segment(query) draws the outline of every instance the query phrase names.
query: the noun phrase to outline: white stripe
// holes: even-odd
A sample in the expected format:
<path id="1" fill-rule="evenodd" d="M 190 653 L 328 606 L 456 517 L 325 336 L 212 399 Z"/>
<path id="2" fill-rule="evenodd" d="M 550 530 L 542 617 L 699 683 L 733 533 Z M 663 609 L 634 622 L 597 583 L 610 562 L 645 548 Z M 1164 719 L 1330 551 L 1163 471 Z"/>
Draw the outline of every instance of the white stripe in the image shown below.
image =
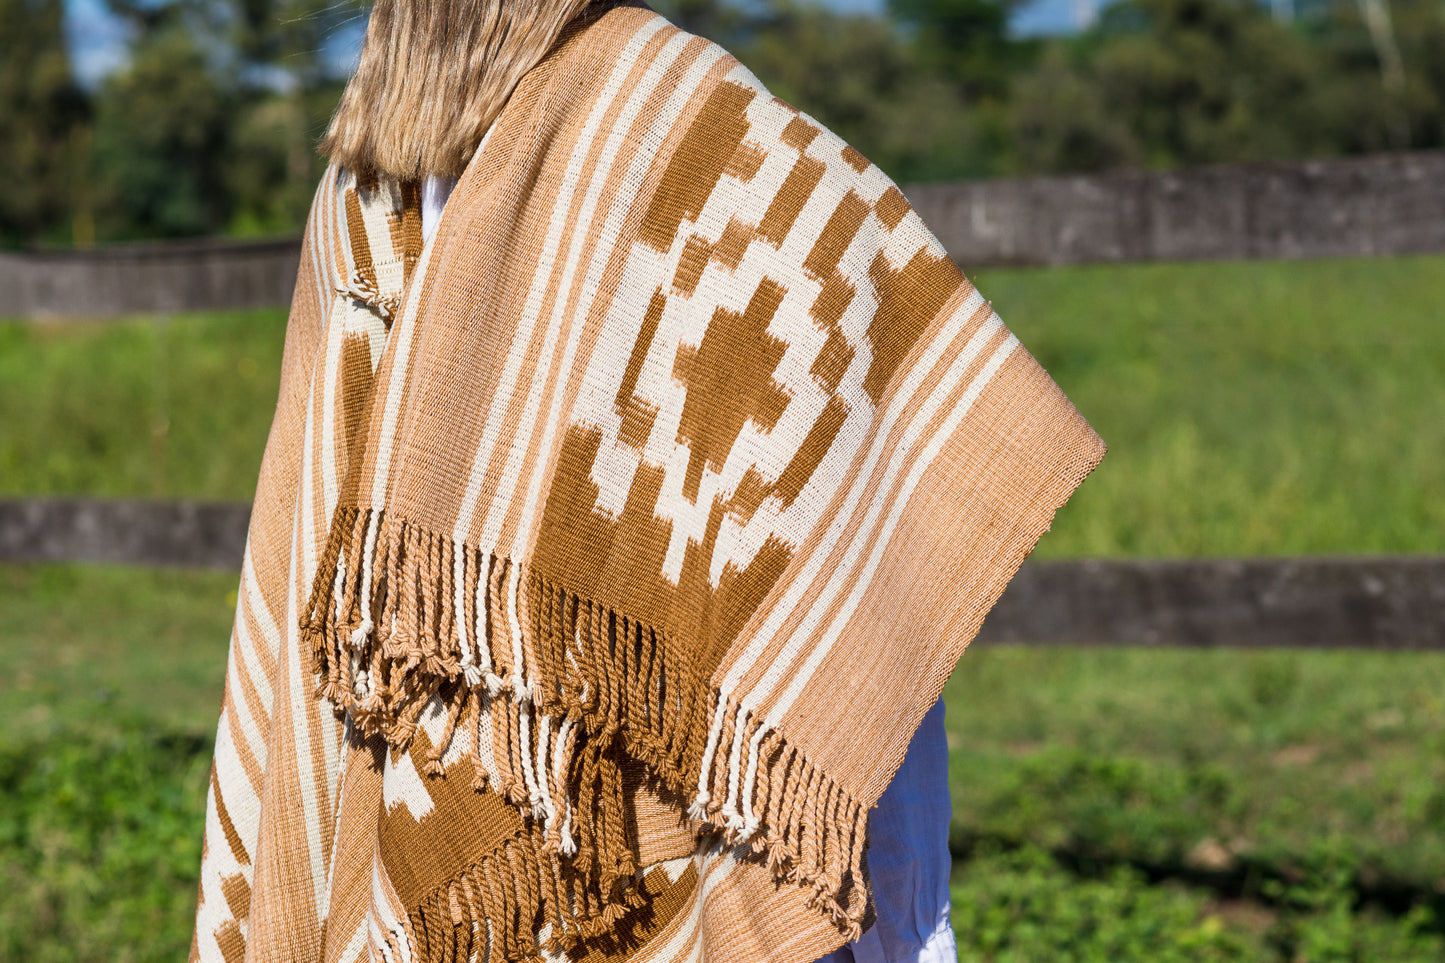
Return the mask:
<path id="1" fill-rule="evenodd" d="M 356 963 L 362 958 L 362 954 L 366 947 L 368 935 L 368 922 L 364 920 L 358 925 L 342 951 L 337 963 Z"/>
<path id="2" fill-rule="evenodd" d="M 454 557 L 453 574 L 454 583 L 453 604 L 455 608 L 455 621 L 464 676 L 468 685 L 475 684 L 471 677 L 473 673 L 469 672 L 474 666 L 473 650 L 469 635 L 465 606 L 466 590 L 465 592 L 466 548 L 461 542 L 453 540 L 453 553 Z"/>
<path id="3" fill-rule="evenodd" d="M 906 476 L 890 497 L 876 499 L 859 531 L 858 545 L 867 543 L 862 534 L 868 532 L 873 546 L 863 566 L 863 572 L 874 572 L 915 488 L 979 396 L 1019 343 L 1011 333 L 991 356 L 950 411 L 946 419 L 914 459 Z M 757 823 L 750 806 L 760 744 L 768 732 L 776 727 L 836 643 L 872 582 L 860 576 L 834 619 L 771 709 L 750 742 L 746 783 L 738 800 L 749 807 L 746 822 Z M 890 464 L 881 488 L 886 491 L 893 488 L 893 481 L 921 440 L 918 436 L 960 382 L 977 352 L 964 350 L 913 421 Z M 829 604 L 845 583 L 840 568 L 788 645 L 810 637 Z M 760 686 L 740 699 L 741 704 L 750 708 L 769 693 Z M 1002 326 L 995 314 L 974 339 L 986 333 L 996 334 Z M 730 777 L 735 779 L 739 759 L 735 740 Z M 887 515 L 878 520 L 887 505 Z"/>
<path id="4" fill-rule="evenodd" d="M 261 807 L 260 787 L 252 784 L 240 759 L 235 744 L 231 718 L 224 707 L 217 730 L 215 754 L 216 758 L 216 790 L 224 804 L 233 826 L 248 854 L 254 863 Z M 234 859 L 228 842 L 224 849 L 230 859 Z"/>
<path id="5" fill-rule="evenodd" d="M 335 421 L 339 412 L 336 403 L 339 361 L 343 343 L 346 337 L 347 299 L 334 296 L 326 333 L 323 378 L 323 403 L 321 463 L 324 506 L 333 506 L 339 498 L 340 483 L 336 463 Z"/>
<path id="6" fill-rule="evenodd" d="M 897 440 L 892 456 L 878 479 L 877 494 L 866 503 L 850 505 L 848 522 L 860 511 L 864 513 L 843 560 L 831 574 L 823 588 L 764 675 L 741 701 L 750 708 L 769 695 L 776 684 L 792 667 L 829 607 L 856 571 L 861 561 L 858 553 L 875 530 L 878 518 L 889 504 L 895 478 L 915 454 L 917 426 L 926 426 L 966 369 L 1003 326 L 995 315 L 979 329 L 956 358 L 944 378 L 906 424 L 888 433 L 888 440 Z M 876 474 L 876 462 L 870 459 L 868 475 Z M 880 444 L 875 449 L 880 455 L 884 446 Z M 836 539 L 829 538 L 830 545 L 836 543 Z"/>
<path id="7" fill-rule="evenodd" d="M 327 283 L 330 274 L 325 270 L 326 264 L 321 255 L 322 239 L 325 231 L 327 203 L 324 202 L 330 195 L 328 184 L 331 178 L 330 168 L 319 184 L 317 198 L 313 203 L 312 218 L 306 238 L 313 266 L 313 283 L 318 313 L 322 312 L 332 295 L 332 287 Z"/>
<path id="8" fill-rule="evenodd" d="M 229 845 L 222 843 L 223 830 L 220 824 L 215 790 L 208 789 L 205 822 L 205 835 L 208 842 L 207 856 L 200 875 L 200 898 L 195 925 L 199 956 L 202 961 L 222 961 L 223 957 L 215 938 L 216 930 L 226 922 L 234 919 L 222 886 L 222 878 L 241 871 L 248 884 L 253 880 L 249 869 L 241 869 L 232 856 Z M 237 920 L 244 936 L 247 928 L 246 922 Z"/>
<path id="9" fill-rule="evenodd" d="M 903 418 L 914 395 L 956 337 L 960 335 L 985 300 L 973 290 L 966 300 L 948 319 L 893 396 L 889 407 L 876 418 L 877 426 L 870 448 L 842 504 L 803 568 L 722 680 L 699 776 L 698 795 L 702 801 L 708 798 L 709 776 L 732 692 L 777 635 L 783 625 L 809 590 L 853 518 L 898 422 Z M 1000 322 L 993 316 L 964 348 L 965 353 L 977 354 Z M 773 663 L 780 673 L 792 665 L 776 659 Z M 801 633 L 793 633 L 793 639 L 800 638 Z"/>
<path id="10" fill-rule="evenodd" d="M 243 560 L 241 584 L 242 607 L 239 614 L 252 616 L 258 624 L 264 642 L 267 646 L 273 666 L 278 661 L 281 638 L 278 626 L 268 607 L 261 591 L 250 546 L 248 541 Z M 243 656 L 253 684 L 261 698 L 268 720 L 272 713 L 274 680 L 267 675 L 257 653 L 254 639 L 243 650 Z"/>
<path id="11" fill-rule="evenodd" d="M 506 607 L 513 653 L 513 662 L 511 678 L 512 691 L 520 701 L 524 701 L 530 696 L 523 676 L 525 667 L 522 643 L 522 632 L 519 621 L 518 604 L 520 586 L 519 577 L 520 564 L 509 561 L 506 591 Z"/>
<path id="12" fill-rule="evenodd" d="M 610 208 L 583 279 L 583 289 L 575 311 L 569 315 L 573 323 L 558 371 L 571 372 L 581 336 L 603 275 L 603 267 L 613 251 L 633 198 L 624 192 Z M 663 140 L 723 51 L 714 45 L 709 45 L 674 89 L 664 109 L 651 124 L 647 136 L 635 149 L 623 183 L 640 183 Z M 616 155 L 642 107 L 684 46 L 696 38 L 683 33 L 671 40 L 617 120 L 598 166 L 610 170 Z M 517 538 L 522 545 L 529 544 L 531 528 L 540 505 L 544 472 L 538 464 L 533 470 L 518 525 Z M 562 417 L 560 409 L 565 395 L 565 384 L 559 384 L 553 391 L 538 452 L 550 452 Z M 527 449 L 515 445 L 492 509 L 501 517 L 514 494 L 511 471 Z M 589 234 L 592 218 L 605 178 L 595 175 L 578 224 L 580 234 Z M 577 263 L 569 260 L 559 291 L 570 292 Z M 535 379 L 526 410 L 532 410 L 546 374 Z M 554 303 L 554 323 L 565 308 L 563 296 Z M 542 358 L 551 358 L 550 342 Z"/>
<path id="13" fill-rule="evenodd" d="M 897 494 L 893 497 L 888 514 L 873 537 L 873 548 L 864 566 L 864 572 L 874 571 L 917 485 L 984 389 L 1019 344 L 1011 333 L 996 350 L 918 457 Z M 844 630 L 870 584 L 870 580 L 860 577 L 818 646 L 813 646 L 803 666 L 768 713 L 768 724 L 773 727 L 791 705 Z M 964 359 L 960 358 L 955 371 L 948 372 L 949 392 L 964 374 Z M 943 385 L 939 385 L 938 402 L 930 404 L 929 420 L 943 401 Z M 895 458 L 895 465 L 890 465 L 890 483 L 897 466 L 901 467 L 903 458 Z M 918 440 L 910 436 L 907 443 L 908 451 L 912 451 Z M 870 523 L 875 518 L 881 506 L 875 506 L 870 512 Z M 994 316 L 992 328 L 1002 326 Z"/>
<path id="14" fill-rule="evenodd" d="M 894 435 L 896 425 L 906 414 L 916 392 L 955 338 L 960 334 L 984 300 L 975 290 L 951 317 L 928 347 L 893 397 L 891 405 L 878 421 L 872 444 L 842 505 L 802 571 L 738 660 L 726 676 L 721 686 L 725 695 L 733 689 L 775 637 L 784 623 L 809 589 L 847 528 L 865 495 L 878 464 Z M 1001 324 L 995 316 L 985 323 L 963 350 L 971 357 L 976 355 Z"/>
<path id="15" fill-rule="evenodd" d="M 465 542 L 476 510 L 481 487 L 520 374 L 522 361 L 539 317 L 542 299 L 553 279 L 553 268 L 562 238 L 569 228 L 571 200 L 584 163 L 605 113 L 622 90 L 623 83 L 646 44 L 667 22 L 657 17 L 636 33 L 623 50 L 602 94 L 594 105 L 571 156 L 562 181 L 563 185 L 553 209 L 546 236 L 527 300 L 524 305 L 472 464 L 469 480 L 454 530 L 454 537 Z M 492 544 L 484 538 L 477 543 L 485 551 L 490 551 Z"/>
<path id="16" fill-rule="evenodd" d="M 309 686 L 302 684 L 311 677 L 309 671 L 303 672 L 300 657 L 300 643 L 295 632 L 289 631 L 284 649 L 290 701 L 294 713 L 292 720 L 297 782 L 300 797 L 314 899 L 313 908 L 319 910 L 324 900 L 326 869 L 322 854 L 323 842 L 320 837 L 321 818 L 315 792 L 315 774 L 311 757 L 312 747 L 307 717 L 312 701 Z M 314 372 L 308 397 L 299 498 L 302 510 L 297 514 L 293 529 L 293 548 L 288 576 L 288 626 L 296 626 L 303 601 L 298 598 L 302 571 L 314 571 L 315 544 L 310 509 L 314 496 L 315 416 L 316 385 Z"/>
<path id="17" fill-rule="evenodd" d="M 264 735 L 269 729 L 269 712 L 265 725 L 258 723 L 251 709 L 240 680 L 241 673 L 251 674 L 243 656 L 238 654 L 238 650 L 249 646 L 250 642 L 243 619 L 237 618 L 234 630 L 234 637 L 228 660 L 228 672 L 235 682 L 227 687 L 242 729 L 246 737 L 246 746 L 264 772 L 267 756 Z"/>
<path id="18" fill-rule="evenodd" d="M 668 943 L 658 949 L 647 963 L 679 963 L 698 960 L 701 956 L 703 931 L 702 922 L 706 907 L 706 901 L 716 887 L 720 885 L 737 864 L 730 850 L 719 848 L 699 854 L 694 863 L 698 870 L 697 886 L 687 920 L 681 925 Z M 710 861 L 713 866 L 704 869 Z"/>

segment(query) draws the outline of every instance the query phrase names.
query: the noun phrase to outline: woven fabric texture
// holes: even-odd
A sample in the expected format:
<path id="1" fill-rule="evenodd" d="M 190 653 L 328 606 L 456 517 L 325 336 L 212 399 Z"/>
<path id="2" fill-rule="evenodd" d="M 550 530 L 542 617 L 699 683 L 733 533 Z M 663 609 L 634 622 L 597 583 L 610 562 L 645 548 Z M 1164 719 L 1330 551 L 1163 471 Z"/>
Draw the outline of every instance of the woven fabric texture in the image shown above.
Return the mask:
<path id="1" fill-rule="evenodd" d="M 316 192 L 287 336 L 281 394 L 262 469 L 245 560 L 211 784 L 193 960 L 815 960 L 869 927 L 868 816 L 963 649 L 1060 504 L 1103 455 L 1099 439 L 958 270 L 886 176 L 812 119 L 774 98 L 726 52 L 641 7 L 618 6 L 569 34 L 514 92 L 423 242 L 421 186 L 329 170 Z"/>

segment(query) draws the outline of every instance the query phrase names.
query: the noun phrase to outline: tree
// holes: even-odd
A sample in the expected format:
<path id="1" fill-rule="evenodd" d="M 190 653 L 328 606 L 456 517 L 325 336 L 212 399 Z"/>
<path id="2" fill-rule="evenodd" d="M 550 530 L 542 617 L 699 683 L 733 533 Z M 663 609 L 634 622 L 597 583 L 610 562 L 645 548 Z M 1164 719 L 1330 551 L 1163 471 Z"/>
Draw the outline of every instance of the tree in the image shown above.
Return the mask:
<path id="1" fill-rule="evenodd" d="M 0 0 L 0 167 L 11 186 L 0 192 L 0 245 L 32 244 L 42 240 L 68 239 L 73 195 L 78 190 L 75 151 L 87 114 L 87 101 L 74 81 L 64 42 L 62 0 Z"/>
<path id="2" fill-rule="evenodd" d="M 1012 40 L 1008 33 L 1008 17 L 1017 0 L 888 0 L 888 10 L 894 19 L 908 28 L 919 63 L 957 84 L 970 101 L 1007 97 L 1011 74 L 1029 58 L 1034 45 Z"/>
<path id="3" fill-rule="evenodd" d="M 1046 170 L 1083 170 L 1129 163 L 1160 167 L 1336 154 L 1325 109 L 1332 80 L 1322 55 L 1300 32 L 1273 20 L 1266 9 L 1250 0 L 1127 0 L 1106 10 L 1096 31 L 1075 41 L 1071 54 L 1055 53 L 1019 84 L 1015 126 L 1021 162 L 1027 167 Z M 1085 148 L 1076 152 L 1065 147 L 1070 141 Z"/>
<path id="4" fill-rule="evenodd" d="M 218 233 L 226 226 L 229 205 L 221 173 L 234 103 L 193 34 L 178 16 L 152 22 L 132 51 L 130 65 L 106 80 L 96 96 L 94 148 L 97 200 L 97 231 L 103 239 L 162 238 Z"/>
<path id="5" fill-rule="evenodd" d="M 315 149 L 341 93 L 341 79 L 322 55 L 329 36 L 364 17 L 360 1 L 348 0 L 234 0 L 239 12 L 232 35 L 237 56 L 235 87 L 239 99 L 231 130 L 232 143 L 223 173 L 232 205 L 228 229 L 239 234 L 276 234 L 300 229 L 325 162 Z"/>
<path id="6" fill-rule="evenodd" d="M 129 68 L 109 79 L 98 95 L 95 152 L 102 204 L 101 229 L 106 238 L 187 236 L 206 233 L 281 234 L 300 231 L 324 163 L 315 148 L 341 87 L 323 54 L 324 38 L 339 25 L 359 17 L 357 2 L 313 0 L 108 0 L 112 9 L 132 23 L 135 39 Z"/>

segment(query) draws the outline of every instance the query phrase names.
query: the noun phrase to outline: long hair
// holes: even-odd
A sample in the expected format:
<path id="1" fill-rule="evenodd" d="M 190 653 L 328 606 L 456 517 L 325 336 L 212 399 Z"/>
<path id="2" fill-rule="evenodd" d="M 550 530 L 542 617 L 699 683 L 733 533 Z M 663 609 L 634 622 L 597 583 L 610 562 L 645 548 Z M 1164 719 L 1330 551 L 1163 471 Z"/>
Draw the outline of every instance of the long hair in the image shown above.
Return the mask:
<path id="1" fill-rule="evenodd" d="M 433 175 L 459 177 L 486 131 L 522 77 L 546 55 L 563 31 L 592 0 L 375 0 L 356 72 L 348 83 L 320 147 L 322 154 L 358 173 L 382 173 L 406 180 Z"/>

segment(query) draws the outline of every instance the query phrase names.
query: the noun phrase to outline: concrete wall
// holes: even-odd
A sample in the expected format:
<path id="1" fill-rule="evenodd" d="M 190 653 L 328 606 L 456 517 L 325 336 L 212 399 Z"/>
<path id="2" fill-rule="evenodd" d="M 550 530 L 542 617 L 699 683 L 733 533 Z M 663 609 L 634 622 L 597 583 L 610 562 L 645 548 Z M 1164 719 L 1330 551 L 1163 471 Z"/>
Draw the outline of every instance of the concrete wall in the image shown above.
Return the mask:
<path id="1" fill-rule="evenodd" d="M 1078 644 L 1180 646 L 1344 647 L 1386 649 L 1445 649 L 1445 555 L 1404 557 L 1138 560 L 1087 560 L 1026 563 L 984 623 L 979 643 Z M 76 499 L 0 498 L 0 560 L 30 562 L 96 562 L 118 564 L 199 566 L 237 571 L 241 562 L 249 515 L 248 505 Z"/>
<path id="2" fill-rule="evenodd" d="M 101 317 L 121 315 L 289 305 L 296 279 L 300 252 L 300 239 L 256 241 L 203 240 L 115 246 L 86 251 L 60 250 L 23 253 L 0 253 L 0 318 L 29 317 Z"/>
<path id="3" fill-rule="evenodd" d="M 1445 555 L 1378 557 L 1055 561 L 1026 563 L 987 618 L 978 640 L 984 643 L 1069 644 L 1411 649 L 1445 649 Z"/>
<path id="4" fill-rule="evenodd" d="M 957 261 L 967 269 L 1004 265 L 1051 265 L 1089 262 L 1359 256 L 1445 251 L 1445 151 L 1310 162 L 1222 166 L 1167 173 L 1123 173 L 1070 177 L 1013 179 L 913 186 L 906 194 Z M 199 241 L 112 247 L 98 250 L 0 254 L 0 317 L 89 316 L 285 305 L 291 298 L 299 256 L 299 240 L 257 242 Z"/>
<path id="5" fill-rule="evenodd" d="M 956 260 L 966 268 L 1005 265 L 1050 265 L 1118 261 L 1199 260 L 1386 255 L 1445 251 L 1445 151 L 1306 162 L 1219 166 L 1166 173 L 1125 173 L 914 186 L 904 191 Z"/>

